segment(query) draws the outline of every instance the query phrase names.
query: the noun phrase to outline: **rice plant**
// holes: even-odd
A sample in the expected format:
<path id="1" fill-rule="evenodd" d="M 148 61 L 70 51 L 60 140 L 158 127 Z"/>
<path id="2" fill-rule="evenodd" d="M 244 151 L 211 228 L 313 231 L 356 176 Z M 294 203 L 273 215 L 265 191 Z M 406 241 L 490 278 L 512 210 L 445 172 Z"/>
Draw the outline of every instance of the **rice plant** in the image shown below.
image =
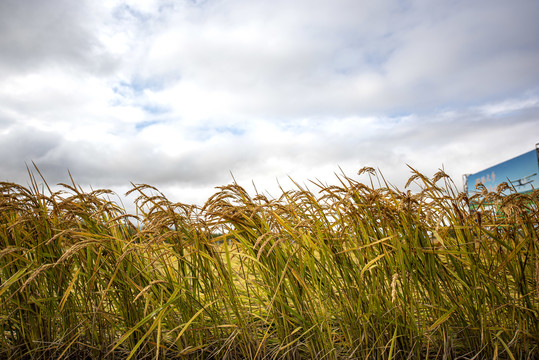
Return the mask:
<path id="1" fill-rule="evenodd" d="M 134 185 L 130 193 L 137 194 L 136 214 L 129 214 L 113 200 L 110 190 L 83 191 L 73 180 L 55 192 L 30 172 L 30 186 L 0 182 L 0 357 L 11 359 L 85 358 L 106 359 L 383 359 L 533 359 L 539 357 L 539 190 L 526 194 L 511 193 L 507 187 L 469 197 L 459 192 L 443 170 L 429 178 L 414 170 L 409 182 L 417 184 L 418 192 L 394 189 L 371 168 L 361 169 L 358 180 L 340 174 L 337 187 L 314 183 L 284 191 L 276 199 L 249 193 L 236 183 L 221 187 L 202 207 L 171 202 L 152 185 Z"/>

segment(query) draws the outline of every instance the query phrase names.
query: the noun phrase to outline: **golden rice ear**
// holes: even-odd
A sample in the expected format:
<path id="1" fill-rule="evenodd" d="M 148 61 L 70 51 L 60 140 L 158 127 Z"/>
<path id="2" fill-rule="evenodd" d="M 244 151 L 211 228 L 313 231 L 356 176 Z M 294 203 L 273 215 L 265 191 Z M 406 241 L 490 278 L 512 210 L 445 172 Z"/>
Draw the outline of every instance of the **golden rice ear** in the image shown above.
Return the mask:
<path id="1" fill-rule="evenodd" d="M 458 194 L 457 198 L 457 202 L 465 201 L 463 202 L 468 203 L 469 203 L 469 199 L 466 193 L 464 192 L 462 192 Z"/>
<path id="2" fill-rule="evenodd" d="M 496 191 L 499 195 L 500 194 L 504 191 L 510 189 L 510 186 L 506 183 L 508 182 L 503 182 L 497 186 Z"/>
<path id="3" fill-rule="evenodd" d="M 444 178 L 450 178 L 442 169 L 438 169 L 440 170 L 433 176 L 432 182 L 435 183 L 441 179 Z"/>
<path id="4" fill-rule="evenodd" d="M 418 178 L 421 176 L 417 174 L 417 173 L 413 175 L 408 179 L 408 180 L 405 185 L 405 188 L 408 188 L 409 185 Z"/>
<path id="5" fill-rule="evenodd" d="M 371 175 L 376 175 L 376 172 L 374 168 L 370 167 L 364 167 L 358 171 L 358 175 L 360 175 L 364 173 L 369 173 Z"/>
<path id="6" fill-rule="evenodd" d="M 478 183 L 480 184 L 477 184 L 475 188 L 482 194 L 484 194 L 488 193 L 488 191 L 484 184 L 482 183 Z"/>

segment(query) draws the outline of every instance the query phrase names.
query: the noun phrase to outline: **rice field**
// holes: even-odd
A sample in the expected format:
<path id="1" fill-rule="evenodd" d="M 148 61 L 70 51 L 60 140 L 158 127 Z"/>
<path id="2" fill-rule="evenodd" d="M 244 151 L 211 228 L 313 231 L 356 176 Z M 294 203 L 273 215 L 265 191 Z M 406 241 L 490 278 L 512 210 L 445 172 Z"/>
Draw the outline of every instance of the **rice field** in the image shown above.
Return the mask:
<path id="1" fill-rule="evenodd" d="M 137 195 L 135 214 L 129 214 L 112 198 L 111 190 L 84 191 L 74 183 L 61 184 L 62 191 L 52 191 L 38 172 L 37 179 L 31 172 L 29 186 L 0 182 L 0 359 L 448 359 L 539 359 L 539 191 L 518 195 L 506 187 L 467 198 L 442 170 L 430 178 L 414 171 L 409 181 L 421 190 L 414 192 L 392 188 L 373 169 L 363 168 L 355 178 L 339 175 L 336 187 L 313 182 L 270 199 L 260 194 L 250 194 L 236 183 L 221 187 L 202 207 L 171 202 L 153 186 L 135 184 L 129 193 Z"/>

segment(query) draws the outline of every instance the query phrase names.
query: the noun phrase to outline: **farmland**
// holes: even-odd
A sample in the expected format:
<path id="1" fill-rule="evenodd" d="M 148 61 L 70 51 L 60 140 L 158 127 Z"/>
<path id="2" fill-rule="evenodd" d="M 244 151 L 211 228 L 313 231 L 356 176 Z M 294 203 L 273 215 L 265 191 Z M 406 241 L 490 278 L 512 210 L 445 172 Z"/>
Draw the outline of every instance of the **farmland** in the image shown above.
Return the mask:
<path id="1" fill-rule="evenodd" d="M 371 168 L 363 168 L 358 175 L 365 183 L 341 174 L 338 185 L 327 186 L 317 182 L 285 191 L 271 200 L 262 194 L 250 194 L 238 184 L 223 185 L 202 207 L 172 202 L 151 185 L 134 185 L 130 193 L 137 196 L 135 215 L 109 200 L 110 190 L 84 191 L 73 182 L 56 191 L 37 184 L 45 180 L 30 174 L 30 186 L 0 182 L 0 358 L 68 358 L 295 359 L 390 359 L 473 358 L 530 359 L 539 357 L 539 190 L 519 195 L 504 187 L 470 197 L 458 191 L 449 177 L 442 171 L 429 178 L 415 171 L 410 179 L 420 190 L 416 192 L 394 189 Z"/>

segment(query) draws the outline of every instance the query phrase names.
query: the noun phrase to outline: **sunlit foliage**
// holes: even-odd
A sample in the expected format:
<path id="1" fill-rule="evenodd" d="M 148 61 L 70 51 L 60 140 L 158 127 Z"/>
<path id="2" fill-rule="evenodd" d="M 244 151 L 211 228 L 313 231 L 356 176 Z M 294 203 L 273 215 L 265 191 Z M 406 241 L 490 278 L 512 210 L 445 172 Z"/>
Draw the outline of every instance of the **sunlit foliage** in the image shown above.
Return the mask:
<path id="1" fill-rule="evenodd" d="M 539 357 L 539 192 L 506 195 L 486 191 L 472 199 L 458 192 L 443 170 L 430 179 L 415 171 L 410 181 L 420 190 L 415 193 L 393 189 L 371 169 L 363 169 L 359 175 L 368 185 L 341 174 L 338 187 L 314 183 L 284 192 L 273 200 L 259 194 L 250 194 L 237 184 L 224 186 L 201 207 L 172 203 L 154 187 L 136 184 L 130 192 L 137 195 L 137 214 L 129 214 L 109 197 L 110 190 L 85 192 L 75 184 L 63 184 L 64 191 L 54 192 L 30 174 L 31 186 L 0 182 L 0 358 L 70 358 L 317 359 L 384 359 L 477 358 L 530 359 Z"/>

